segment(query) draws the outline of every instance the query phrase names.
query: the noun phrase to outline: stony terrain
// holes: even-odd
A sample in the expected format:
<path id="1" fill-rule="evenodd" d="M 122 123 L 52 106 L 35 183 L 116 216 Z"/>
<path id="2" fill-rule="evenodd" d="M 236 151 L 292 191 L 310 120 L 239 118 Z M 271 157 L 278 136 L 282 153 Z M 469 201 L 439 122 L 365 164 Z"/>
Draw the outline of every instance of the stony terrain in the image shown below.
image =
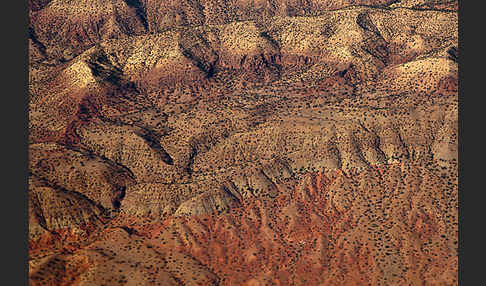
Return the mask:
<path id="1" fill-rule="evenodd" d="M 458 213 L 457 209 L 458 29 L 457 1 L 313 0 L 187 0 L 181 1 L 123 0 L 29 0 L 29 276 L 31 285 L 457 285 Z"/>

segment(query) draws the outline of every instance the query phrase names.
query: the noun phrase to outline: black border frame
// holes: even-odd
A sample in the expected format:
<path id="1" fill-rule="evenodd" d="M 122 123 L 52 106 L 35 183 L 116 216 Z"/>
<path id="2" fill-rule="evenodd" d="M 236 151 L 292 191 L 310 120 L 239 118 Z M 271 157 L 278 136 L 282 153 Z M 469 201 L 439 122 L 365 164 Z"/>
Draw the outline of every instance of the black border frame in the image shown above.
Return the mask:
<path id="1" fill-rule="evenodd" d="M 8 155 L 3 161 L 8 187 L 3 183 L 3 204 L 9 206 L 0 208 L 4 219 L 3 229 L 4 249 L 4 260 L 7 266 L 4 270 L 8 280 L 15 282 L 8 285 L 28 285 L 28 197 L 26 191 L 28 187 L 28 27 L 28 1 L 9 1 L 4 4 L 5 15 L 1 17 L 5 33 L 3 42 L 4 58 L 8 61 L 4 66 L 3 88 L 4 110 L 1 114 L 4 124 L 7 128 L 3 135 L 4 153 Z M 479 98 L 483 97 L 481 85 L 473 88 L 473 84 L 482 84 L 482 72 L 473 72 L 467 68 L 469 61 L 474 61 L 475 66 L 480 65 L 481 54 L 473 53 L 471 47 L 482 49 L 482 41 L 484 22 L 474 21 L 485 16 L 481 15 L 472 15 L 473 2 L 469 1 L 466 8 L 464 0 L 459 0 L 459 147 L 459 285 L 479 285 L 474 274 L 481 274 L 479 267 L 483 266 L 479 262 L 473 261 L 471 253 L 478 253 L 474 237 L 481 242 L 481 235 L 465 235 L 471 229 L 482 230 L 482 212 L 471 215 L 471 201 L 482 204 L 481 200 L 474 198 L 483 191 L 475 186 L 471 179 L 473 175 L 481 176 L 482 169 L 471 165 L 466 169 L 466 161 L 473 161 L 484 147 L 481 138 L 483 105 L 474 103 Z M 477 42 L 467 50 L 465 44 L 468 35 Z M 474 140 L 466 140 L 466 136 L 475 136 Z M 483 13 L 478 6 L 477 13 Z M 479 32 L 474 33 L 475 28 L 479 28 Z M 476 113 L 472 106 L 478 108 Z M 467 248 L 471 249 L 467 255 Z M 469 62 L 469 67 L 474 66 Z"/>
<path id="2" fill-rule="evenodd" d="M 8 285 L 28 285 L 28 159 L 28 52 L 28 29 L 29 21 L 28 0 L 26 1 L 11 1 L 4 3 L 4 15 L 0 18 L 4 32 L 2 44 L 4 58 L 2 82 L 2 97 L 4 101 L 3 109 L 1 113 L 4 130 L 2 143 L 3 147 L 3 178 L 8 184 L 3 184 L 2 201 L 3 205 L 0 209 L 3 220 L 2 228 L 3 254 L 4 265 L 2 273 L 6 274 L 0 283 Z"/>

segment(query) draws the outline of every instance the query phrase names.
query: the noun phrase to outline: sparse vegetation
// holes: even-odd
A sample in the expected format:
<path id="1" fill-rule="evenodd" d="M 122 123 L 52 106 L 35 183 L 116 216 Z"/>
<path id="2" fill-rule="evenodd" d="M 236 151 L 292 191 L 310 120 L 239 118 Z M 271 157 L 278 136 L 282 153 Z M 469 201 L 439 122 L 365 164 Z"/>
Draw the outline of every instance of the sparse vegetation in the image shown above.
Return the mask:
<path id="1" fill-rule="evenodd" d="M 29 154 L 29 277 L 32 285 L 436 285 L 457 285 L 458 198 L 457 153 L 457 1 L 397 1 L 361 0 L 331 1 L 251 1 L 170 1 L 31 0 L 29 36 L 30 53 Z"/>

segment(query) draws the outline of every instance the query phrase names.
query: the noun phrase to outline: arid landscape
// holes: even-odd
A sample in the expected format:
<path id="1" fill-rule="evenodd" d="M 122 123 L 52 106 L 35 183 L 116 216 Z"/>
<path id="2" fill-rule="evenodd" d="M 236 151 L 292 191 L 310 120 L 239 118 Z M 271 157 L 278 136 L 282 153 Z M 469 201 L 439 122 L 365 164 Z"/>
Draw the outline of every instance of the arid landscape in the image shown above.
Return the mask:
<path id="1" fill-rule="evenodd" d="M 432 0 L 29 0 L 29 285 L 282 285 L 458 285 L 458 6 L 458 1 Z"/>

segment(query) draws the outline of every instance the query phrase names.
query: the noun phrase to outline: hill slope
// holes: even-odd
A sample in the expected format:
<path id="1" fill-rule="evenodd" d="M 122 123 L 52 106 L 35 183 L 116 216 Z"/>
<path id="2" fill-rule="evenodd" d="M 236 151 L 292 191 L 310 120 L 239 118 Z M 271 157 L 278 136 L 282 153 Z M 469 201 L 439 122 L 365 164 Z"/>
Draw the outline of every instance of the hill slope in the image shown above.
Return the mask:
<path id="1" fill-rule="evenodd" d="M 31 285 L 366 285 L 457 285 L 457 140 L 458 36 L 457 1 L 204 1 L 51 1 L 30 1 L 29 160 L 29 268 Z"/>

